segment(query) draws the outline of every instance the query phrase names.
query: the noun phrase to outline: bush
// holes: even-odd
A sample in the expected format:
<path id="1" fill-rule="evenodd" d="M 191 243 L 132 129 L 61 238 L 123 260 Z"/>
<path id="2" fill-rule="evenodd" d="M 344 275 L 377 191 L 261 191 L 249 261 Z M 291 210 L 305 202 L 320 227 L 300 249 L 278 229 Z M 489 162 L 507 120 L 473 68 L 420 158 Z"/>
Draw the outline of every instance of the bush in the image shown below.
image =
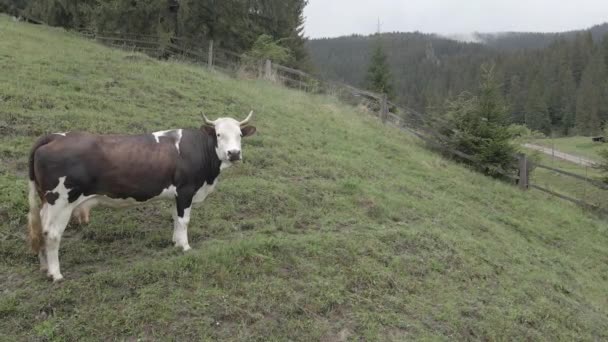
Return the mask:
<path id="1" fill-rule="evenodd" d="M 507 129 L 513 138 L 522 141 L 537 139 L 542 139 L 547 138 L 545 134 L 541 132 L 533 130 L 524 125 L 518 124 L 511 124 Z"/>
<path id="2" fill-rule="evenodd" d="M 270 60 L 274 63 L 283 64 L 292 60 L 292 55 L 291 50 L 280 45 L 280 40 L 275 41 L 272 37 L 266 34 L 262 34 L 257 39 L 250 50 L 243 55 L 239 72 L 242 75 L 257 74 L 257 77 L 261 77 L 263 73 L 264 60 Z"/>
<path id="3" fill-rule="evenodd" d="M 270 36 L 266 34 L 262 34 L 257 39 L 250 50 L 246 53 L 246 57 L 257 61 L 270 59 L 273 63 L 285 64 L 292 59 L 292 54 L 289 48 L 284 47 L 280 45 L 280 41 L 276 41 Z"/>

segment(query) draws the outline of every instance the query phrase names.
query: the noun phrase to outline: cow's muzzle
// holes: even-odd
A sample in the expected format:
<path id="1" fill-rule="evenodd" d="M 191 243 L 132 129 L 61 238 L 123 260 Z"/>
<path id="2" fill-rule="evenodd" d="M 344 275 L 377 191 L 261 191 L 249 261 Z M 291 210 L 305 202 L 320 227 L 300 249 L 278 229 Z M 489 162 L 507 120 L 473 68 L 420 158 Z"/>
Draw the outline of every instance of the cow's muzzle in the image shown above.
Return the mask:
<path id="1" fill-rule="evenodd" d="M 227 152 L 228 155 L 228 159 L 232 162 L 238 161 L 241 160 L 241 152 L 238 150 L 232 150 Z"/>

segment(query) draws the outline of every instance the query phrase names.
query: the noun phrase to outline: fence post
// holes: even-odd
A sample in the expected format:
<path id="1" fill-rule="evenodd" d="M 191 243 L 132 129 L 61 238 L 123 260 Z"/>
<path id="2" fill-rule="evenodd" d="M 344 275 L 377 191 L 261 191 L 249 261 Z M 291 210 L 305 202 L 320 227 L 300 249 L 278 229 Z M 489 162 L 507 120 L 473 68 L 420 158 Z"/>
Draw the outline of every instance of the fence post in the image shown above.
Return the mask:
<path id="1" fill-rule="evenodd" d="M 519 179 L 518 183 L 521 190 L 527 190 L 529 186 L 528 162 L 527 155 L 523 153 L 519 153 L 518 156 Z"/>
<path id="2" fill-rule="evenodd" d="M 272 80 L 272 63 L 270 59 L 267 59 L 265 62 L 265 78 L 268 80 Z"/>
<path id="3" fill-rule="evenodd" d="M 208 61 L 208 65 L 209 69 L 212 69 L 213 67 L 213 62 L 214 54 L 213 50 L 214 46 L 214 41 L 212 40 L 209 41 Z"/>
<path id="4" fill-rule="evenodd" d="M 388 112 L 389 108 L 388 107 L 388 99 L 387 94 L 382 94 L 380 108 L 380 117 L 383 123 L 387 121 L 388 116 Z"/>

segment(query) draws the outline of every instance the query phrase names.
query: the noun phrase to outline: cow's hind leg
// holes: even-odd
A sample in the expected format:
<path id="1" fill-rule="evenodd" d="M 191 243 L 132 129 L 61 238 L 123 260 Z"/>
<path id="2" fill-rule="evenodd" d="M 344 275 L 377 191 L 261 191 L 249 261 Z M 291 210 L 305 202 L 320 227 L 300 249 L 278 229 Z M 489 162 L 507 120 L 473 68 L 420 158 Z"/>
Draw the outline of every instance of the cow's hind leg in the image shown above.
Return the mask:
<path id="1" fill-rule="evenodd" d="M 40 269 L 41 271 L 46 272 L 48 271 L 48 264 L 46 256 L 46 250 L 47 249 L 43 248 L 38 252 L 38 256 L 40 263 Z"/>
<path id="2" fill-rule="evenodd" d="M 45 203 L 42 209 L 42 217 L 43 233 L 45 240 L 45 245 L 44 252 L 46 252 L 46 257 L 40 255 L 41 265 L 44 259 L 48 267 L 47 274 L 54 282 L 61 281 L 63 277 L 60 271 L 59 256 L 59 248 L 62 235 L 70 219 L 73 208 L 63 201 L 58 201 L 52 205 Z"/>

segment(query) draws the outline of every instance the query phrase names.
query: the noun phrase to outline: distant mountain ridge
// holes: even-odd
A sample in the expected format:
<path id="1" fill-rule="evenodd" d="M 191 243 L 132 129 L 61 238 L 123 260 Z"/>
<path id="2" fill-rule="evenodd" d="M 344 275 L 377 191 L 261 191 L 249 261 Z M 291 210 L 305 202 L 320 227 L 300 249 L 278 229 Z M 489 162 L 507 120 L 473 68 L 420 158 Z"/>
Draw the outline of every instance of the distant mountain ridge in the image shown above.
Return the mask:
<path id="1" fill-rule="evenodd" d="M 594 26 L 585 30 L 575 30 L 563 32 L 551 33 L 523 32 L 482 33 L 473 33 L 476 42 L 483 43 L 494 48 L 507 50 L 545 48 L 555 41 L 561 38 L 568 40 L 576 39 L 576 35 L 587 32 L 590 32 L 595 41 L 600 41 L 604 35 L 608 34 L 608 22 Z"/>
<path id="2" fill-rule="evenodd" d="M 560 33 L 490 33 L 448 37 L 417 32 L 376 34 L 367 36 L 357 35 L 309 40 L 307 46 L 311 60 L 318 74 L 365 88 L 371 52 L 380 40 L 386 53 L 396 91 L 395 101 L 420 111 L 430 111 L 444 104 L 445 100 L 466 91 L 475 90 L 479 83 L 481 65 L 488 62 L 496 64 L 497 77 L 503 86 L 505 100 L 511 109 L 513 122 L 527 124 L 533 128 L 548 132 L 554 127 L 568 134 L 576 126 L 582 134 L 595 134 L 605 121 L 608 126 L 608 97 L 602 95 L 608 93 L 608 22 L 585 30 L 571 31 Z"/>

